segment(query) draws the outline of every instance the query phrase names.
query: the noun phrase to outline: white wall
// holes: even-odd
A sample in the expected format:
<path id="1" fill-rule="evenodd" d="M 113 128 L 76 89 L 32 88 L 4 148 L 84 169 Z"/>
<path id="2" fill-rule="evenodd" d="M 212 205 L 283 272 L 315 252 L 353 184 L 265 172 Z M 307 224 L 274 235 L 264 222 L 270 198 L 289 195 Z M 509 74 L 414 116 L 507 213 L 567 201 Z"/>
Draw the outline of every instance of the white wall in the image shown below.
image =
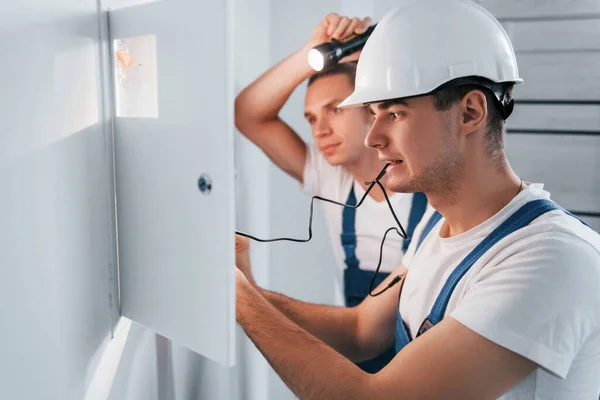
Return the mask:
<path id="1" fill-rule="evenodd" d="M 263 237 L 271 237 L 270 220 L 276 217 L 270 211 L 272 202 L 269 196 L 271 184 L 271 163 L 261 151 L 240 134 L 235 134 L 236 187 L 237 195 L 236 211 L 237 229 Z M 236 95 L 270 66 L 271 13 L 271 0 L 235 0 L 234 5 L 235 34 L 234 38 L 235 56 L 235 87 Z M 238 328 L 238 355 L 236 368 L 239 385 L 238 399 L 261 400 L 269 398 L 267 383 L 271 368 L 264 358 L 240 328 Z M 255 278 L 263 287 L 269 287 L 270 279 L 269 275 L 270 255 L 268 245 L 252 245 L 251 253 Z"/>
<path id="2" fill-rule="evenodd" d="M 180 347 L 136 324 L 121 323 L 115 330 L 115 339 L 111 339 L 111 331 L 117 318 L 116 266 L 112 169 L 111 108 L 108 75 L 106 42 L 100 42 L 100 36 L 106 37 L 106 15 L 99 13 L 100 5 L 94 0 L 27 0 L 0 3 L 0 88 L 0 222 L 0 313 L 2 320 L 0 339 L 0 397 L 4 399 L 110 400 L 195 399 L 228 399 L 236 396 L 236 370 L 222 367 Z"/>
<path id="3" fill-rule="evenodd" d="M 110 144 L 105 130 L 98 39 L 98 14 L 95 0 L 80 1 L 75 4 L 67 0 L 0 3 L 0 52 L 3 56 L 0 65 L 0 184 L 2 188 L 0 199 L 0 254 L 2 273 L 0 284 L 0 304 L 3 330 L 0 334 L 0 385 L 3 399 L 82 399 L 98 365 L 99 356 L 111 329 L 114 300 L 111 296 L 115 257 L 113 246 L 111 183 L 109 166 Z"/>
<path id="4" fill-rule="evenodd" d="M 594 229 L 600 232 L 600 137 L 600 2 L 591 0 L 574 0 L 567 2 L 556 0 L 534 0 L 527 2 L 512 0 L 477 0 L 497 16 L 511 38 L 514 46 L 520 73 L 525 82 L 515 88 L 516 105 L 514 115 L 507 120 L 506 149 L 513 168 L 525 180 L 543 182 L 555 201 L 587 222 Z"/>

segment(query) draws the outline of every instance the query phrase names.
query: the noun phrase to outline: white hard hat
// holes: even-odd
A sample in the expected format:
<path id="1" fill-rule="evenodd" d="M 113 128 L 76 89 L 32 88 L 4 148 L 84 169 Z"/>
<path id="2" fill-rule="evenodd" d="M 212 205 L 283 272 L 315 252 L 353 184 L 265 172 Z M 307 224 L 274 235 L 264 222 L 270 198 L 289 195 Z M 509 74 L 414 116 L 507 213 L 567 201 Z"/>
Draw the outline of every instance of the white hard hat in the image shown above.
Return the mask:
<path id="1" fill-rule="evenodd" d="M 515 55 L 509 37 L 499 22 L 484 8 L 469 0 L 401 0 L 399 6 L 383 17 L 364 46 L 357 65 L 355 91 L 338 106 L 344 107 L 428 94 L 446 84 L 489 82 L 488 88 L 494 91 L 500 103 L 512 110 L 512 105 L 505 101 L 505 83 L 521 83 Z"/>

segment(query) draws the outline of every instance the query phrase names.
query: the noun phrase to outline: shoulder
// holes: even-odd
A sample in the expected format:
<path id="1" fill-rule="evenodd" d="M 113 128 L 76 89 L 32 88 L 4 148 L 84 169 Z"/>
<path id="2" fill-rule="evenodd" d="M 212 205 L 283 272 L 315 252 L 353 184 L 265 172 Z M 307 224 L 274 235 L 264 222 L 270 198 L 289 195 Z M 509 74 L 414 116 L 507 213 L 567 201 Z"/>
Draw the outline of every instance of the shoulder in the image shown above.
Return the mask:
<path id="1" fill-rule="evenodd" d="M 546 303 L 549 308 L 557 302 L 569 303 L 574 307 L 585 308 L 594 313 L 600 305 L 600 236 L 577 220 L 560 211 L 556 211 L 521 229 L 500 242 L 490 261 L 477 275 L 470 286 L 494 288 L 511 288 L 512 297 L 530 297 Z M 580 227 L 576 226 L 570 222 L 578 223 Z"/>
<path id="2" fill-rule="evenodd" d="M 494 342 L 532 360 L 554 374 L 564 377 L 586 339 L 600 332 L 600 254 L 598 246 L 577 228 L 575 232 L 565 232 L 563 223 L 551 220 L 562 217 L 551 215 L 521 229 L 497 244 L 498 248 L 491 260 L 481 260 L 485 265 L 476 272 L 461 294 L 456 305 L 449 315 L 467 327 Z"/>
<path id="3" fill-rule="evenodd" d="M 546 259 L 550 257 L 556 262 L 545 263 L 546 267 L 561 270 L 568 268 L 580 268 L 585 269 L 590 273 L 600 274 L 600 235 L 574 217 L 569 215 L 562 211 L 557 210 L 550 212 L 518 231 L 509 238 L 507 247 L 511 248 L 516 257 L 525 257 L 531 255 Z M 531 264 L 540 264 L 532 258 Z M 571 260 L 568 265 L 560 264 Z M 582 262 L 574 266 L 574 262 Z"/>

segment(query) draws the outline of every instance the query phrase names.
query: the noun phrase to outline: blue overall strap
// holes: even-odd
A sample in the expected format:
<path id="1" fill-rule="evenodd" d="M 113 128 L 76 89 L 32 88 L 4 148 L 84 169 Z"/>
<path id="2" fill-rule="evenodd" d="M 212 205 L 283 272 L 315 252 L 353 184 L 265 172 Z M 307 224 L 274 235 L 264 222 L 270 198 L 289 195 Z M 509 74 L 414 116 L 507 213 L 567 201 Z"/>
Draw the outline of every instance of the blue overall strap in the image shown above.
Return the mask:
<path id="1" fill-rule="evenodd" d="M 418 224 L 421 220 L 426 210 L 427 204 L 427 198 L 424 193 L 414 193 L 407 227 L 407 236 L 408 238 L 404 240 L 402 249 L 404 253 L 406 253 L 412 238 L 415 229 Z"/>
<path id="2" fill-rule="evenodd" d="M 438 211 L 435 211 L 430 218 L 423 230 L 417 244 L 417 249 L 416 247 L 415 252 L 418 250 L 424 240 L 430 232 L 440 220 L 441 220 L 442 216 Z"/>
<path id="3" fill-rule="evenodd" d="M 398 308 L 397 319 L 395 329 L 395 350 L 397 353 L 408 344 L 411 342 L 410 333 L 399 311 L 399 306 Z M 430 232 L 442 218 L 442 215 L 436 210 L 431 216 L 423 230 L 419 238 L 415 252 L 417 251 L 424 240 Z M 402 291 L 404 280 L 401 283 L 399 298 Z"/>
<path id="4" fill-rule="evenodd" d="M 399 301 L 398 302 L 398 307 L 397 318 L 395 328 L 395 349 L 396 353 L 400 352 L 404 347 L 410 343 L 410 333 L 408 327 L 405 323 L 400 313 L 399 308 Z M 400 296 L 405 280 L 403 279 L 400 284 L 399 297 L 400 301 Z"/>
<path id="5" fill-rule="evenodd" d="M 352 269 L 352 268 L 359 269 L 359 261 L 356 256 L 355 252 L 356 250 L 357 240 L 355 231 L 356 209 L 351 207 L 344 207 L 342 217 L 342 224 L 341 243 L 345 253 L 345 261 L 347 268 Z M 346 204 L 352 206 L 356 206 L 357 202 L 354 190 L 354 184 L 353 182 Z"/>
<path id="6" fill-rule="evenodd" d="M 455 269 L 449 277 L 437 298 L 428 316 L 423 323 L 415 336 L 416 337 L 425 332 L 442 320 L 451 296 L 460 279 L 464 276 L 475 262 L 489 249 L 504 237 L 527 225 L 532 221 L 549 211 L 562 209 L 552 201 L 542 199 L 532 201 L 524 205 L 493 231 L 474 248 L 461 262 Z M 396 351 L 398 352 L 411 341 L 410 333 L 398 309 L 395 335 L 396 341 Z"/>
<path id="7" fill-rule="evenodd" d="M 472 265 L 484 255 L 486 251 L 496 244 L 500 240 L 521 228 L 526 226 L 531 222 L 542 215 L 550 211 L 563 209 L 551 200 L 539 199 L 527 203 L 514 213 L 473 249 L 468 255 L 455 269 L 449 277 L 437 298 L 433 306 L 428 318 L 433 326 L 442 320 L 451 296 L 460 279 L 468 272 Z"/>
<path id="8" fill-rule="evenodd" d="M 442 320 L 451 296 L 460 279 L 464 276 L 475 262 L 490 248 L 503 238 L 527 225 L 540 216 L 550 211 L 556 210 L 560 210 L 577 219 L 587 226 L 587 224 L 579 219 L 550 200 L 542 199 L 532 201 L 524 205 L 512 215 L 475 247 L 455 269 L 449 277 L 437 298 L 428 317 L 423 323 L 419 329 L 416 336 L 420 335 L 438 323 Z M 410 333 L 398 310 L 395 336 L 396 338 L 396 351 L 398 352 L 410 342 Z"/>

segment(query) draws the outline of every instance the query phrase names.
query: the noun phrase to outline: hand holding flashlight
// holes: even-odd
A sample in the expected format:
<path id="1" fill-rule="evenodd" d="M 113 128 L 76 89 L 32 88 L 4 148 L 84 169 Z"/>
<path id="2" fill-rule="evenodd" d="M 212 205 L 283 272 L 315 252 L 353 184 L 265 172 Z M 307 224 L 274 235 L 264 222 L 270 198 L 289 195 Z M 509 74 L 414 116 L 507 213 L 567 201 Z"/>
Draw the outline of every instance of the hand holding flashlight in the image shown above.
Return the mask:
<path id="1" fill-rule="evenodd" d="M 357 18 L 350 18 L 333 13 L 326 16 L 324 20 L 316 27 L 307 45 L 311 50 L 309 52 L 309 63 L 317 72 L 326 66 L 341 62 L 346 62 L 358 59 L 359 51 L 370 34 L 373 29 L 370 25 L 372 19 L 368 17 L 363 19 Z M 368 34 L 361 41 L 357 46 L 357 38 L 366 33 Z"/>

